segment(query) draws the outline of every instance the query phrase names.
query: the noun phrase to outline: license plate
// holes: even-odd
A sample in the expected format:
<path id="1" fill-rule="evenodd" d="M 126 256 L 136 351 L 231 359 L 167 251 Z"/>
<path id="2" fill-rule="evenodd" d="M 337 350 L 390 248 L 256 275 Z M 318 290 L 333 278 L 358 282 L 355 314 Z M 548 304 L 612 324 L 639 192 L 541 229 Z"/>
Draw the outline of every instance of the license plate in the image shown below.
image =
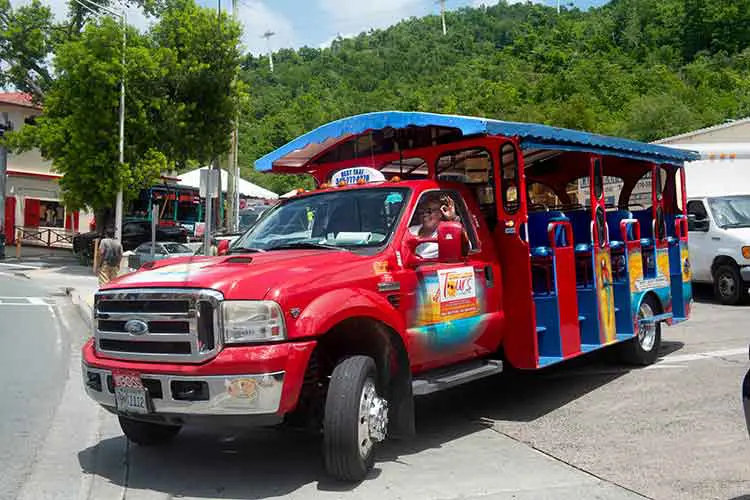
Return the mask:
<path id="1" fill-rule="evenodd" d="M 150 404 L 148 393 L 142 382 L 139 374 L 135 372 L 117 371 L 113 373 L 116 407 L 118 411 L 143 414 L 150 413 Z"/>

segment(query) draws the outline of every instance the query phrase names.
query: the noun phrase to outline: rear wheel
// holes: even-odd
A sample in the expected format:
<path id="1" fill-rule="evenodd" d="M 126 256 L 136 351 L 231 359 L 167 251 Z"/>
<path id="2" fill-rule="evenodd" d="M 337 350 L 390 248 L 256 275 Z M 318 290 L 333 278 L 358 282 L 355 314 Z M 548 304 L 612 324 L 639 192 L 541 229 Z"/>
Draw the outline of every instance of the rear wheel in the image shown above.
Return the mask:
<path id="1" fill-rule="evenodd" d="M 656 301 L 653 296 L 646 296 L 642 301 L 638 313 L 638 330 L 637 334 L 633 339 L 621 344 L 621 358 L 626 363 L 645 366 L 652 364 L 656 361 L 660 347 L 661 337 L 661 324 L 657 322 L 640 322 L 641 319 L 647 319 L 653 317 L 659 309 Z"/>
<path id="2" fill-rule="evenodd" d="M 340 362 L 333 371 L 329 384 L 324 417 L 324 458 L 326 471 L 335 478 L 344 481 L 362 481 L 373 467 L 375 445 L 386 438 L 388 419 L 388 404 L 378 391 L 376 365 L 372 358 L 365 356 L 352 356 Z"/>
<path id="3" fill-rule="evenodd" d="M 119 421 L 122 431 L 129 440 L 139 445 L 145 446 L 149 446 L 165 444 L 169 442 L 177 435 L 181 428 L 180 426 L 166 425 L 140 421 L 119 415 Z"/>
<path id="4" fill-rule="evenodd" d="M 718 267 L 714 273 L 714 290 L 715 298 L 724 305 L 735 305 L 741 302 L 747 295 L 745 286 L 742 280 L 739 270 L 736 265 L 726 264 Z"/>

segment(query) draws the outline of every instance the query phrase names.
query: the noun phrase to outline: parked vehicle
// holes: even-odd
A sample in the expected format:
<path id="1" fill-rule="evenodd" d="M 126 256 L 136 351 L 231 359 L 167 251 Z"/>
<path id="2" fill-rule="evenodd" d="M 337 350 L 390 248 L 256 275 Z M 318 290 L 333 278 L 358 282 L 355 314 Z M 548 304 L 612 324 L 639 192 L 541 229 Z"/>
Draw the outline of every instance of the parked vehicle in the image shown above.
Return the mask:
<path id="1" fill-rule="evenodd" d="M 118 416 L 123 432 L 132 442 L 145 445 L 167 443 L 187 424 L 239 425 L 282 423 L 322 430 L 325 468 L 334 478 L 350 481 L 362 480 L 373 465 L 377 444 L 389 437 L 407 437 L 414 434 L 414 398 L 499 373 L 506 366 L 535 371 L 604 348 L 616 349 L 624 361 L 637 365 L 654 364 L 659 354 L 662 325 L 688 320 L 692 303 L 684 190 L 680 199 L 676 185 L 684 187 L 683 162 L 698 158 L 694 152 L 547 126 L 424 113 L 381 112 L 351 117 L 324 125 L 256 161 L 256 170 L 313 174 L 319 188 L 286 199 L 271 209 L 221 256 L 172 259 L 150 264 L 103 287 L 95 296 L 95 335 L 83 346 L 83 374 L 88 396 Z M 627 207 L 632 188 L 646 174 L 665 183 L 654 182 L 651 207 L 632 213 Z M 624 184 L 616 207 L 607 210 L 603 177 L 618 176 Z M 551 206 L 532 201 L 538 184 L 550 188 Z M 567 186 L 582 186 L 589 202 L 580 204 Z"/>
<path id="2" fill-rule="evenodd" d="M 122 239 L 123 251 L 133 250 L 141 244 L 151 240 L 151 223 L 144 220 L 123 219 Z M 103 237 L 101 233 L 97 231 L 91 231 L 89 232 L 76 235 L 73 239 L 73 249 L 75 253 L 89 260 L 93 257 L 94 241 Z M 160 242 L 170 241 L 184 243 L 188 242 L 188 234 L 187 230 L 181 227 L 173 225 L 158 225 L 156 233 L 156 240 Z"/>
<path id="3" fill-rule="evenodd" d="M 157 242 L 153 244 L 150 242 L 143 243 L 136 248 L 131 257 L 131 269 L 139 269 L 144 263 L 176 257 L 190 256 L 194 254 L 193 250 L 184 244 L 173 242 Z M 152 245 L 153 247 L 153 255 L 152 252 Z"/>
<path id="4" fill-rule="evenodd" d="M 246 231 L 253 226 L 262 215 L 266 212 L 269 207 L 268 205 L 253 205 L 239 211 L 239 232 L 242 233 Z"/>
<path id="5" fill-rule="evenodd" d="M 691 270 L 694 282 L 712 284 L 716 299 L 723 304 L 734 305 L 747 300 L 750 283 L 750 146 L 734 144 L 688 144 L 675 146 L 695 149 L 701 153 L 701 160 L 689 162 L 686 166 L 686 177 L 687 189 L 690 194 L 687 201 L 688 227 L 691 242 L 690 249 Z"/>

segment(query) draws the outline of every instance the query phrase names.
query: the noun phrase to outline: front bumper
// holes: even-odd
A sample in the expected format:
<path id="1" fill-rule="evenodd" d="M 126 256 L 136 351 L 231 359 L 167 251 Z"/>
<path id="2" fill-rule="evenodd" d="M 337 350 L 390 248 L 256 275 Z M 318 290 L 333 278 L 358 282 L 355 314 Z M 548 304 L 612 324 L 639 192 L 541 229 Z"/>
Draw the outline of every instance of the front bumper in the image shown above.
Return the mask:
<path id="1" fill-rule="evenodd" d="M 117 412 L 112 377 L 112 371 L 125 370 L 138 373 L 149 394 L 152 416 L 241 416 L 282 415 L 294 409 L 302 386 L 308 361 L 317 342 L 312 341 L 271 345 L 226 347 L 213 359 L 198 365 L 126 361 L 107 358 L 97 354 L 91 340 L 82 348 L 82 373 L 84 386 L 89 397 L 110 411 Z"/>
<path id="2" fill-rule="evenodd" d="M 749 435 L 750 433 L 750 369 L 744 378 L 742 386 L 742 395 L 746 425 Z"/>
<path id="3" fill-rule="evenodd" d="M 250 415 L 275 414 L 279 411 L 284 380 L 284 372 L 277 373 L 216 376 L 182 376 L 141 373 L 140 378 L 149 391 L 153 412 L 157 414 L 182 415 Z M 100 405 L 116 410 L 112 373 L 110 370 L 89 367 L 84 362 L 82 371 L 87 394 Z M 180 387 L 193 387 L 197 386 L 204 387 L 207 394 L 201 395 L 202 399 L 186 400 L 184 395 L 180 396 Z"/>

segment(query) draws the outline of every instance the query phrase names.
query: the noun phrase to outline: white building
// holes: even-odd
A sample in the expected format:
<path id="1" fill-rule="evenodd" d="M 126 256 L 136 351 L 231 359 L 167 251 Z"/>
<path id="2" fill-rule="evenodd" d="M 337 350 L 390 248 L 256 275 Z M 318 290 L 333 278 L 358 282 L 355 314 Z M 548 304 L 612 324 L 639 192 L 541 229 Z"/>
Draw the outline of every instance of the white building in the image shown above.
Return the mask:
<path id="1" fill-rule="evenodd" d="M 92 214 L 67 211 L 62 203 L 62 198 L 59 180 L 62 176 L 54 172 L 51 163 L 43 159 L 37 149 L 17 155 L 8 152 L 5 212 L 6 243 L 10 244 L 15 241 L 15 227 L 46 229 L 53 229 L 59 232 L 74 232 L 80 229 L 87 230 Z M 0 93 L 0 114 L 6 114 L 13 130 L 19 130 L 35 117 L 41 114 L 42 110 L 30 100 L 30 95 L 18 92 Z M 56 246 L 70 246 L 69 243 Z"/>

